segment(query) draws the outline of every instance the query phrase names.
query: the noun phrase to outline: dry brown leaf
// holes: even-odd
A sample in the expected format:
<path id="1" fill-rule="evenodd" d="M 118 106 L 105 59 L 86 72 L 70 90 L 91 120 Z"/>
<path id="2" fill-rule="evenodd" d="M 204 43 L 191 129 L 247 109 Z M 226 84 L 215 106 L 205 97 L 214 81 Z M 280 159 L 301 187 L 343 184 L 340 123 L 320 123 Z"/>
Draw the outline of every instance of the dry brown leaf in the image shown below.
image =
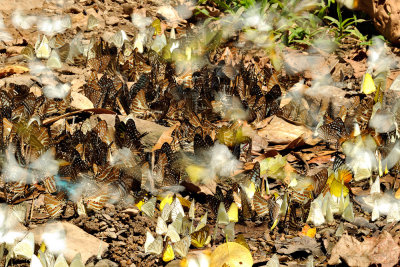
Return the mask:
<path id="1" fill-rule="evenodd" d="M 372 237 L 368 238 L 367 236 L 363 242 L 358 241 L 355 237 L 347 235 L 343 235 L 333 249 L 331 257 L 328 264 L 333 265 L 340 264 L 342 259 L 350 266 L 368 266 L 372 265 L 393 266 L 398 263 L 400 254 L 400 248 L 389 233 L 384 230 L 379 236 Z"/>
<path id="2" fill-rule="evenodd" d="M 173 132 L 180 124 L 181 123 L 178 123 L 172 126 L 162 133 L 157 142 L 152 149 L 152 151 L 154 151 L 161 148 L 162 146 L 165 142 L 170 143 L 171 143 L 173 138 L 171 136 Z"/>
<path id="3" fill-rule="evenodd" d="M 0 68 L 0 78 L 2 78 L 10 76 L 16 74 L 21 74 L 29 71 L 29 68 L 23 66 L 17 65 L 13 65 L 11 66 L 6 66 L 2 68 Z"/>
<path id="4" fill-rule="evenodd" d="M 276 116 L 272 116 L 263 120 L 254 126 L 258 129 L 258 135 L 266 139 L 270 143 L 284 144 L 288 144 L 301 137 L 307 145 L 314 145 L 318 143 L 320 139 L 313 138 L 313 132 L 309 129 L 304 126 L 300 126 L 292 124 Z"/>
<path id="5" fill-rule="evenodd" d="M 277 250 L 278 253 L 285 254 L 291 254 L 297 252 L 303 251 L 308 253 L 312 253 L 314 255 L 321 255 L 323 254 L 320 247 L 319 243 L 313 238 L 311 238 L 307 236 L 304 236 L 300 237 L 296 237 L 292 239 L 281 241 L 276 241 L 275 246 Z"/>
<path id="6" fill-rule="evenodd" d="M 70 106 L 73 108 L 81 110 L 82 109 L 90 109 L 94 108 L 93 104 L 87 97 L 80 93 L 74 92 L 72 90 L 71 95 L 72 100 Z"/>

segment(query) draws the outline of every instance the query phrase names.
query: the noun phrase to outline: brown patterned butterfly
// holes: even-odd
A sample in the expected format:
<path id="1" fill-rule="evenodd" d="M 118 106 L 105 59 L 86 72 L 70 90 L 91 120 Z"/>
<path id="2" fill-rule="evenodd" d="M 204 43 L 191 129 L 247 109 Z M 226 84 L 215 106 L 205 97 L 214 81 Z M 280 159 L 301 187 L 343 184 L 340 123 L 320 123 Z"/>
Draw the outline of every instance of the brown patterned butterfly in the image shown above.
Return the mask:
<path id="1" fill-rule="evenodd" d="M 344 123 L 341 118 L 337 117 L 332 122 L 328 123 L 325 124 L 318 128 L 317 132 L 318 132 L 319 137 L 329 143 L 338 143 L 340 139 L 346 136 L 347 136 L 347 131 Z"/>

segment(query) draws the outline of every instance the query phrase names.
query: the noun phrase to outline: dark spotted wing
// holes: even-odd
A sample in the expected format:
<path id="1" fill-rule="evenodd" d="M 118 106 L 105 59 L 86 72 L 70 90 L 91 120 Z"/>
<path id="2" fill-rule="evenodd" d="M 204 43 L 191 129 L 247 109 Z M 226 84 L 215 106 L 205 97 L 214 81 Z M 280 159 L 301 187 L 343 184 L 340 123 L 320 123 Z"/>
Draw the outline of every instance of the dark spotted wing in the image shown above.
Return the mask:
<path id="1" fill-rule="evenodd" d="M 250 173 L 250 177 L 249 177 L 251 180 L 255 185 L 257 189 L 259 189 L 261 185 L 260 168 L 260 163 L 258 162 L 256 162 L 253 167 L 253 168 Z"/>
<path id="2" fill-rule="evenodd" d="M 207 148 L 207 144 L 206 143 L 200 134 L 196 133 L 194 137 L 194 155 L 195 153 L 196 157 L 200 157 L 204 156 L 204 154 Z"/>
<path id="3" fill-rule="evenodd" d="M 325 124 L 320 127 L 317 131 L 319 135 L 319 137 L 329 143 L 337 143 L 340 139 L 341 138 L 347 135 L 347 131 L 346 130 L 345 125 L 341 118 L 337 117 L 333 122 Z"/>
<path id="4" fill-rule="evenodd" d="M 325 186 L 328 179 L 328 173 L 327 169 L 324 169 L 312 176 L 313 182 L 313 194 L 314 198 L 318 196 L 323 190 Z"/>
<path id="5" fill-rule="evenodd" d="M 0 90 L 0 115 L 3 119 L 4 118 L 10 119 L 13 107 L 13 103 L 12 98 L 9 94 L 9 93 L 3 90 Z"/>
<path id="6" fill-rule="evenodd" d="M 240 192 L 241 200 L 241 214 L 243 219 L 246 220 L 251 219 L 252 217 L 252 211 L 251 206 L 249 202 L 249 200 L 245 192 L 241 188 Z"/>

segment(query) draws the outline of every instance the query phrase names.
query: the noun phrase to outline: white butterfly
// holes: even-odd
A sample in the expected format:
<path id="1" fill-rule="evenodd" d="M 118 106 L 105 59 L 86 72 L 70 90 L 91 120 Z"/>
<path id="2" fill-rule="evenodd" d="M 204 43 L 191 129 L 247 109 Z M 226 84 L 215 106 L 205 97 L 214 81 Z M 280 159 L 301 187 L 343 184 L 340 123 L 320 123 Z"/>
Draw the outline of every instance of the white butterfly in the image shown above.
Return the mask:
<path id="1" fill-rule="evenodd" d="M 157 221 L 156 232 L 157 234 L 161 235 L 167 232 L 168 228 L 166 223 L 164 219 L 162 217 L 158 217 Z"/>
<path id="2" fill-rule="evenodd" d="M 158 54 L 167 44 L 167 42 L 165 34 L 161 34 L 163 35 L 157 35 L 154 40 L 152 44 L 151 49 L 157 52 Z"/>
<path id="3" fill-rule="evenodd" d="M 277 254 L 274 254 L 268 262 L 266 266 L 267 267 L 278 267 L 280 266 L 279 262 L 279 258 L 278 258 Z"/>
<path id="4" fill-rule="evenodd" d="M 11 208 L 13 214 L 17 219 L 19 222 L 24 223 L 25 221 L 26 214 L 27 210 L 26 203 L 25 204 L 24 202 L 17 205 L 13 205 Z"/>
<path id="5" fill-rule="evenodd" d="M 129 41 L 127 34 L 122 30 L 121 30 L 117 32 L 110 38 L 109 42 L 114 44 L 117 48 L 121 48 L 123 45 L 125 41 Z"/>
<path id="6" fill-rule="evenodd" d="M 188 253 L 191 242 L 191 237 L 188 235 L 187 235 L 179 241 L 174 244 L 173 243 L 173 248 L 176 254 L 183 258 L 186 257 L 187 253 Z"/>
<path id="7" fill-rule="evenodd" d="M 43 17 L 38 20 L 37 26 L 39 30 L 48 35 L 52 35 L 56 33 L 61 33 L 65 31 L 67 29 L 71 27 L 71 20 L 68 14 L 64 16 L 61 16 Z"/>
<path id="8" fill-rule="evenodd" d="M 54 254 L 55 253 L 61 253 L 65 250 L 66 246 L 66 235 L 65 230 L 61 223 L 52 223 L 46 225 L 45 230 L 42 236 L 43 240 L 46 245 L 48 251 Z"/>
<path id="9" fill-rule="evenodd" d="M 233 241 L 235 238 L 235 232 L 234 228 L 235 224 L 234 222 L 230 222 L 223 230 L 227 239 L 227 241 Z"/>
<path id="10" fill-rule="evenodd" d="M 307 222 L 312 222 L 315 226 L 319 226 L 326 222 L 323 214 L 322 209 L 320 205 L 317 201 L 314 200 L 311 204 L 309 215 L 307 219 Z"/>
<path id="11" fill-rule="evenodd" d="M 56 98 L 60 99 L 64 99 L 70 92 L 70 85 L 66 83 L 65 84 L 61 83 L 58 84 L 54 86 L 52 85 L 48 85 L 43 88 L 42 89 L 43 93 L 47 98 L 52 99 Z"/>
<path id="12" fill-rule="evenodd" d="M 229 224 L 229 217 L 227 213 L 223 202 L 220 202 L 219 208 L 218 209 L 217 220 L 217 224 L 225 224 L 225 225 Z"/>
<path id="13" fill-rule="evenodd" d="M 156 197 L 153 197 L 141 206 L 141 211 L 146 215 L 149 217 L 153 217 L 155 209 L 156 201 L 157 200 Z"/>
<path id="14" fill-rule="evenodd" d="M 163 247 L 163 241 L 161 236 L 157 236 L 156 240 L 149 231 L 146 234 L 146 239 L 144 247 L 145 249 L 145 253 L 150 253 L 158 255 L 162 253 Z"/>
<path id="15" fill-rule="evenodd" d="M 59 56 L 56 50 L 53 49 L 51 52 L 49 59 L 48 58 L 46 66 L 51 69 L 57 69 L 62 67 L 62 64 Z"/>
<path id="16" fill-rule="evenodd" d="M 174 243 L 179 241 L 180 239 L 180 238 L 179 234 L 175 228 L 171 223 L 168 227 L 167 234 L 166 232 L 166 237 L 170 237 L 171 241 Z"/>
<path id="17" fill-rule="evenodd" d="M 32 255 L 30 266 L 31 267 L 43 267 L 42 263 L 39 258 L 35 255 Z"/>
<path id="18" fill-rule="evenodd" d="M 193 200 L 190 207 L 188 215 L 189 215 L 189 218 L 193 220 L 195 215 L 195 200 Z"/>
<path id="19" fill-rule="evenodd" d="M 37 21 L 37 17 L 35 16 L 28 16 L 24 15 L 19 9 L 15 10 L 12 16 L 12 23 L 15 28 L 21 28 L 25 30 L 31 28 Z"/>
<path id="20" fill-rule="evenodd" d="M 184 215 L 184 211 L 179 199 L 177 198 L 176 197 L 172 204 L 171 219 L 174 221 L 177 217 L 180 212 L 183 216 Z"/>
<path id="21" fill-rule="evenodd" d="M 81 254 L 79 253 L 77 253 L 74 258 L 73 258 L 71 262 L 70 267 L 85 267 L 85 266 L 82 262 Z"/>
<path id="22" fill-rule="evenodd" d="M 132 21 L 132 22 L 136 28 L 138 28 L 140 32 L 143 32 L 147 26 L 148 26 L 152 23 L 152 19 L 149 17 L 144 16 L 139 13 L 134 13 L 131 15 Z"/>
<path id="23" fill-rule="evenodd" d="M 60 254 L 57 258 L 54 264 L 54 267 L 67 267 L 69 266 L 66 260 L 63 255 L 64 254 Z"/>
<path id="24" fill-rule="evenodd" d="M 182 213 L 179 213 L 176 218 L 176 219 L 170 224 L 174 227 L 178 234 L 180 234 L 182 231 L 183 215 Z"/>
<path id="25" fill-rule="evenodd" d="M 38 40 L 35 45 L 35 49 L 36 57 L 40 59 L 48 59 L 50 56 L 51 49 L 49 45 L 49 42 L 46 36 L 44 35 L 42 40 L 40 42 L 40 37 Z"/>
<path id="26" fill-rule="evenodd" d="M 197 226 L 196 225 L 195 231 L 197 231 L 201 229 L 205 226 L 206 226 L 207 222 L 207 220 L 208 212 L 206 212 L 200 219 L 200 220 Z"/>
<path id="27" fill-rule="evenodd" d="M 6 41 L 4 42 L 11 41 L 13 39 L 10 33 L 8 33 L 5 29 L 5 27 L 2 15 L 0 13 L 0 41 Z"/>
<path id="28" fill-rule="evenodd" d="M 91 31 L 99 25 L 99 21 L 96 17 L 91 14 L 90 14 L 87 21 L 87 30 L 90 31 Z"/>
<path id="29" fill-rule="evenodd" d="M 26 259 L 31 259 L 33 255 L 34 251 L 34 234 L 31 232 L 30 232 L 18 243 L 13 247 L 13 252 L 15 256 L 16 257 L 20 257 L 20 256 Z"/>

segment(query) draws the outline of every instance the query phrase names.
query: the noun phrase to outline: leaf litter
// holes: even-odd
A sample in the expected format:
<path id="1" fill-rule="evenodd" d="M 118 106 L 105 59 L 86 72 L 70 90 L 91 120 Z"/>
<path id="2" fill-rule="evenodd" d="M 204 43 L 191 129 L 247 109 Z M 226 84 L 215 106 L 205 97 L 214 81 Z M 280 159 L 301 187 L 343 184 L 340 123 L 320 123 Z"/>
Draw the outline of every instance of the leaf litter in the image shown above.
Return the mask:
<path id="1" fill-rule="evenodd" d="M 273 40 L 260 38 L 271 32 L 268 12 L 259 14 L 252 8 L 227 15 L 205 26 L 193 25 L 191 20 L 201 20 L 202 14 L 194 14 L 192 5 L 169 6 L 146 3 L 145 8 L 112 2 L 75 3 L 65 16 L 47 16 L 39 9 L 5 15 L 11 37 L 22 31 L 24 48 L 7 34 L 5 50 L 13 62 L 0 70 L 0 76 L 5 77 L 0 96 L 1 118 L 1 200 L 13 208 L 16 219 L 0 232 L 5 236 L 4 261 L 21 266 L 51 260 L 51 243 L 31 253 L 32 234 L 7 235 L 20 222 L 31 228 L 44 224 L 50 219 L 68 221 L 110 245 L 108 252 L 83 259 L 85 264 L 92 264 L 108 259 L 122 266 L 134 264 L 169 265 L 180 264 L 249 265 L 253 264 L 273 266 L 283 263 L 370 265 L 392 266 L 398 264 L 399 253 L 397 223 L 400 219 L 397 182 L 399 156 L 397 143 L 398 99 L 395 81 L 391 87 L 385 85 L 384 77 L 392 79 L 397 58 L 377 39 L 368 51 L 339 47 L 342 60 L 317 48 L 301 53 L 269 54 Z M 19 84 L 14 78 L 28 71 L 35 85 Z M 203 14 L 221 14 L 215 6 L 206 5 Z M 72 265 L 83 260 L 80 254 L 68 260 Z M 52 9 L 61 8 L 53 3 L 45 3 Z M 35 35 L 26 30 L 35 26 Z M 231 42 L 237 36 L 239 43 Z M 3 211 L 1 221 L 7 217 Z"/>

